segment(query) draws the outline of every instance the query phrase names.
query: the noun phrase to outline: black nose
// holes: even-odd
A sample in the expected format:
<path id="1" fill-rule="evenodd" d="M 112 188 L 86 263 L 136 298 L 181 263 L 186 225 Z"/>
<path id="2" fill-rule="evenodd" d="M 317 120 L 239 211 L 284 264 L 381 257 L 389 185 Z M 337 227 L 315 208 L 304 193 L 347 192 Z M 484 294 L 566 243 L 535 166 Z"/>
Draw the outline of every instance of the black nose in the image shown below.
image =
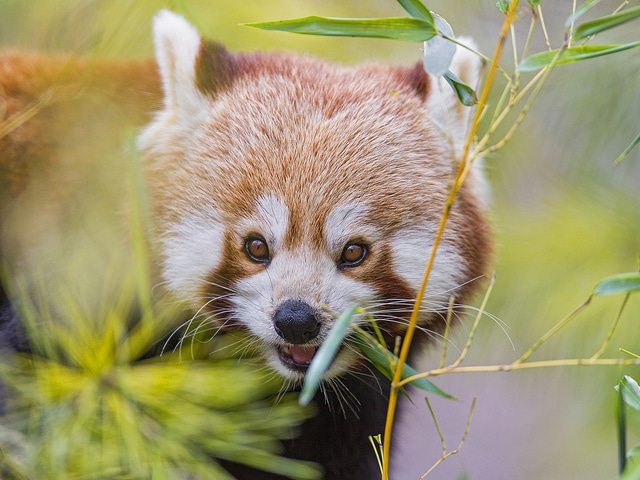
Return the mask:
<path id="1" fill-rule="evenodd" d="M 288 342 L 295 344 L 304 344 L 316 337 L 320 329 L 320 322 L 313 308 L 305 302 L 296 300 L 287 300 L 278 307 L 273 317 L 274 326 L 278 335 Z"/>

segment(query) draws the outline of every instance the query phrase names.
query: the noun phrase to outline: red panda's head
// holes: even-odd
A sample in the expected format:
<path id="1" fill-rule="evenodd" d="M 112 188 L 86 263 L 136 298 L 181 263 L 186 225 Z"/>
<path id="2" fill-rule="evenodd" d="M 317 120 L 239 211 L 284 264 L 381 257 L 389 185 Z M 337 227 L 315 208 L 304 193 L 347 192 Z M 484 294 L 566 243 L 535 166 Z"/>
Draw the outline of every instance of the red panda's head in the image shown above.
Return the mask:
<path id="1" fill-rule="evenodd" d="M 141 135 L 138 143 L 150 170 L 150 182 L 164 281 L 170 291 L 208 321 L 228 329 L 241 329 L 253 335 L 266 362 L 288 379 L 299 379 L 339 314 L 354 305 L 361 306 L 380 323 L 390 342 L 404 331 L 425 267 L 465 135 L 468 111 L 441 80 L 425 74 L 420 64 L 413 68 L 367 65 L 347 67 L 289 54 L 231 54 L 221 45 L 203 42 L 195 29 L 179 16 L 163 10 L 155 19 L 155 45 L 165 94 L 164 107 Z M 454 295 L 459 303 L 469 298 L 487 268 L 491 247 L 482 201 L 483 179 L 477 170 L 470 175 L 455 204 L 425 297 L 421 327 L 434 332 L 441 331 L 449 297 Z M 479 64 L 474 57 L 463 51 L 456 55 L 452 66 L 467 83 L 476 82 Z M 337 376 L 359 362 L 357 350 L 344 346 L 326 376 Z M 366 323 L 366 314 L 355 320 Z"/>

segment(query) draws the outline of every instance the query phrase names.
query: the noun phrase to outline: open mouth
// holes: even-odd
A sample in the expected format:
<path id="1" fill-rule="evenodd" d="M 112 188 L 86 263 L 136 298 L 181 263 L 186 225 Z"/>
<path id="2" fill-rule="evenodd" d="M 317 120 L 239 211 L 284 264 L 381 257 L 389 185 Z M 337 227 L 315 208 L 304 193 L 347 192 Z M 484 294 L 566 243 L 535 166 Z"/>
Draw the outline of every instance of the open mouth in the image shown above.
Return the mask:
<path id="1" fill-rule="evenodd" d="M 284 345 L 278 348 L 280 360 L 291 369 L 302 372 L 306 372 L 317 351 L 318 347 L 317 346 L 303 345 Z"/>

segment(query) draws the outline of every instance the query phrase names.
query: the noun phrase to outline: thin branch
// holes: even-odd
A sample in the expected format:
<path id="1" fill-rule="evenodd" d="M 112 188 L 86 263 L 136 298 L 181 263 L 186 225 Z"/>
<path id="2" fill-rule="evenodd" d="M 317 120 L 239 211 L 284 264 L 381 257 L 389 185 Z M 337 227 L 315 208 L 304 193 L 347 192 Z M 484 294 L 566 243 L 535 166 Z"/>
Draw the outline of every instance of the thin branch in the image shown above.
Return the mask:
<path id="1" fill-rule="evenodd" d="M 452 368 L 455 368 L 461 364 L 465 359 L 467 354 L 470 349 L 473 342 L 474 337 L 480 322 L 481 318 L 485 311 L 487 303 L 492 291 L 495 281 L 496 277 L 494 273 L 481 305 L 478 311 L 472 327 L 469 333 L 467 341 L 462 351 L 457 359 L 452 366 Z"/>
<path id="2" fill-rule="evenodd" d="M 548 34 L 544 20 L 544 17 L 543 17 L 541 5 L 538 5 L 537 9 L 537 13 L 540 20 L 540 24 L 543 32 L 546 44 L 549 51 L 553 50 L 552 49 Z"/>
<path id="3" fill-rule="evenodd" d="M 440 438 L 442 449 L 442 455 L 420 478 L 420 480 L 424 480 L 435 468 L 451 456 L 457 454 L 461 449 L 466 441 L 469 433 L 474 412 L 477 401 L 477 396 L 473 399 L 465 429 L 457 448 L 451 451 L 447 451 L 444 436 L 438 422 L 434 411 L 428 397 L 424 397 L 426 401 Z"/>
<path id="4" fill-rule="evenodd" d="M 557 323 L 548 331 L 529 349 L 517 360 L 513 363 L 516 364 L 523 363 L 538 349 L 547 341 L 559 331 L 567 325 L 583 310 L 590 304 L 592 297 L 590 296 L 578 307 L 568 315 Z"/>
<path id="5" fill-rule="evenodd" d="M 540 361 L 521 363 L 516 362 L 509 364 L 468 366 L 460 366 L 455 368 L 447 367 L 440 369 L 436 369 L 420 373 L 406 378 L 399 383 L 399 387 L 422 378 L 434 377 L 446 374 L 455 373 L 484 373 L 507 372 L 543 368 L 586 366 L 631 366 L 640 365 L 640 358 L 623 359 L 619 358 L 596 359 L 590 358 L 574 358 L 572 359 L 544 360 Z"/>
<path id="6" fill-rule="evenodd" d="M 446 325 L 444 334 L 443 351 L 441 358 L 440 364 L 440 368 L 443 368 L 445 366 L 448 349 L 450 330 L 453 312 L 455 297 L 451 296 L 449 302 L 446 320 Z"/>
<path id="7" fill-rule="evenodd" d="M 600 358 L 609 344 L 618 325 L 623 312 L 626 306 L 631 294 L 627 293 L 624 298 L 623 302 L 619 310 L 612 325 L 607 334 L 607 336 L 604 341 L 600 348 L 590 359 L 596 359 Z"/>

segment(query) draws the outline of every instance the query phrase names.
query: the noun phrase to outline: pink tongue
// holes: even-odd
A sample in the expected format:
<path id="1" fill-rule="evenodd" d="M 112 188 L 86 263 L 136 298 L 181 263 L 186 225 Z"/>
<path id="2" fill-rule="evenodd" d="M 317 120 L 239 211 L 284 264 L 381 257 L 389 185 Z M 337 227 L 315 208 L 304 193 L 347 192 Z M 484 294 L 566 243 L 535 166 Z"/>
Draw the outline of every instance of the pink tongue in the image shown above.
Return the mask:
<path id="1" fill-rule="evenodd" d="M 308 346 L 292 345 L 290 348 L 291 356 L 294 361 L 299 364 L 309 364 L 313 358 L 317 349 L 317 348 L 312 346 Z"/>

